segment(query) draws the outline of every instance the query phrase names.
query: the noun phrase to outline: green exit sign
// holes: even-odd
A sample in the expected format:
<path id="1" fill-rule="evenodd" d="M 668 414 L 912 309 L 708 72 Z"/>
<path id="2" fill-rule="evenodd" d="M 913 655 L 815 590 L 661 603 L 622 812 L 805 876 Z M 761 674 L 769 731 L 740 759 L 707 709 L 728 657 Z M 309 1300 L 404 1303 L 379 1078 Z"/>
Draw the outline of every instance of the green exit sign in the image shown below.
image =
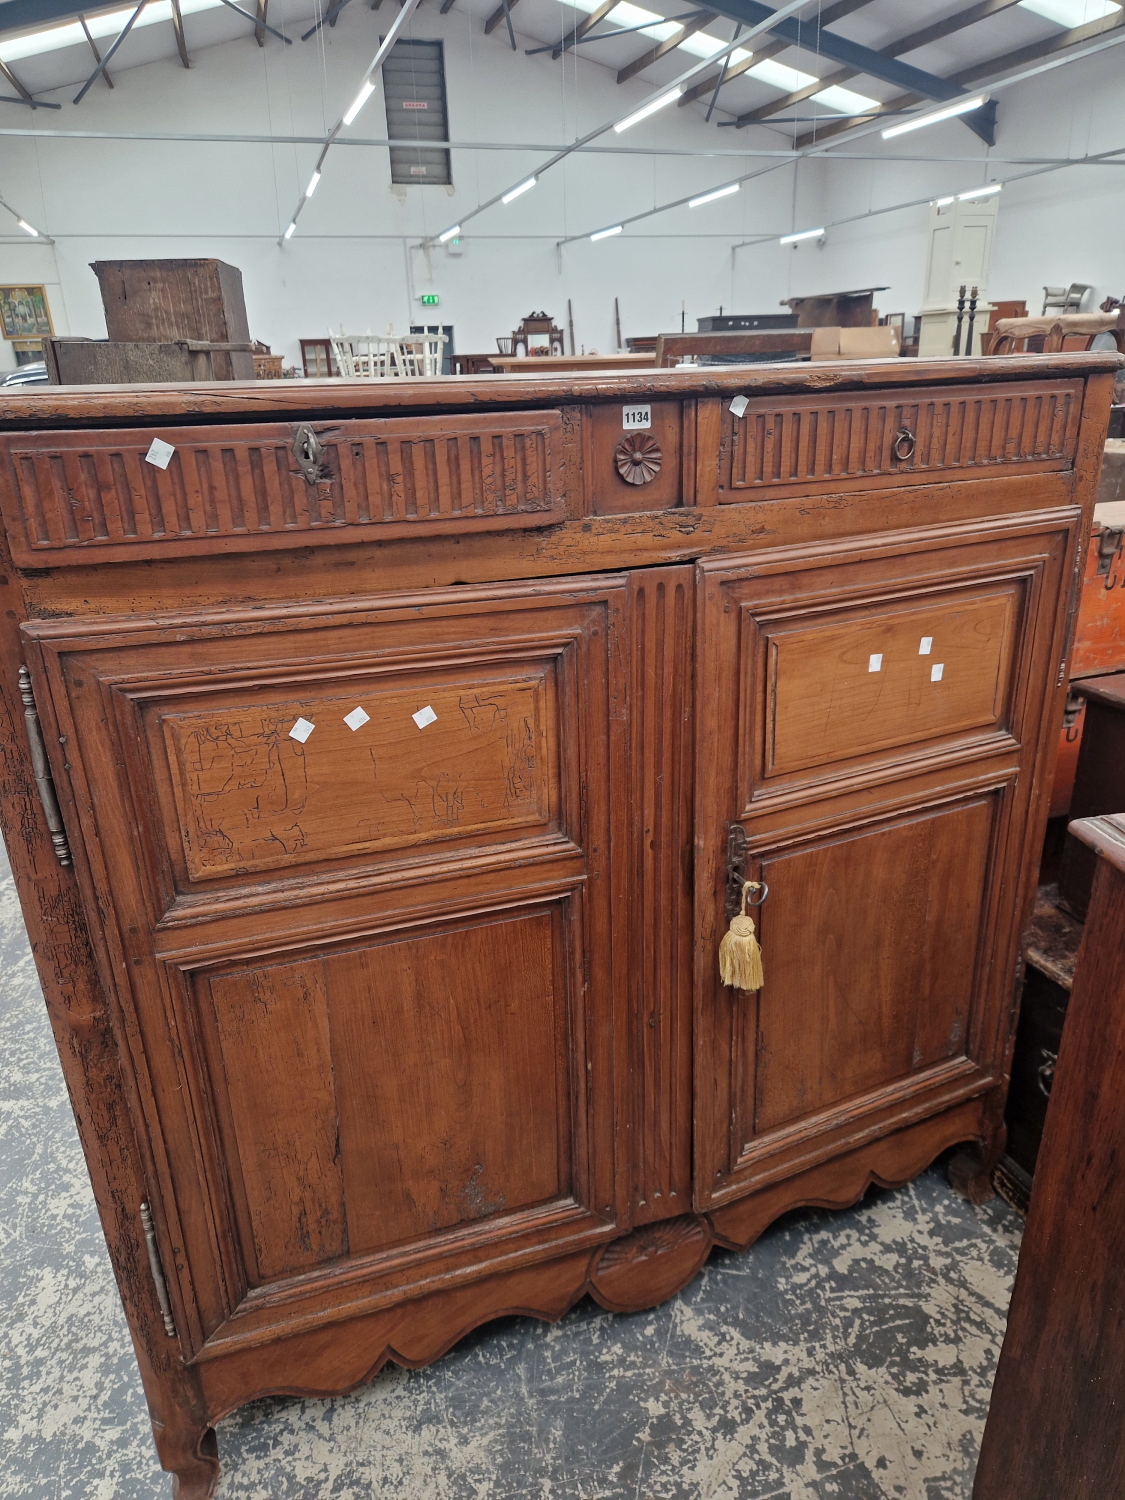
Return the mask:
<path id="1" fill-rule="evenodd" d="M 435 306 L 439 305 L 439 295 L 435 293 L 420 294 L 418 298 L 419 302 L 425 306 Z"/>

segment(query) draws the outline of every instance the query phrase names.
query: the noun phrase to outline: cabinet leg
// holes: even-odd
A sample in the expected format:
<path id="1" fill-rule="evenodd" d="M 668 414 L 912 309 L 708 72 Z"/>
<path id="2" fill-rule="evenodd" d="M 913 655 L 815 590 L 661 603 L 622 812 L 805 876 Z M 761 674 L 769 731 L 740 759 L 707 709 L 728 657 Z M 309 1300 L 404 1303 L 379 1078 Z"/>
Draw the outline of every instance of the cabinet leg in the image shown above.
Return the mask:
<path id="1" fill-rule="evenodd" d="M 220 1470 L 216 1435 L 213 1428 L 172 1430 L 154 1421 L 153 1432 L 161 1466 L 172 1473 L 172 1500 L 209 1500 L 214 1492 Z"/>
<path id="2" fill-rule="evenodd" d="M 954 1190 L 973 1204 L 983 1204 L 996 1195 L 991 1177 L 1005 1150 L 1007 1135 L 1006 1127 L 1001 1119 L 988 1136 L 960 1147 L 950 1159 L 947 1168 L 947 1178 Z"/>

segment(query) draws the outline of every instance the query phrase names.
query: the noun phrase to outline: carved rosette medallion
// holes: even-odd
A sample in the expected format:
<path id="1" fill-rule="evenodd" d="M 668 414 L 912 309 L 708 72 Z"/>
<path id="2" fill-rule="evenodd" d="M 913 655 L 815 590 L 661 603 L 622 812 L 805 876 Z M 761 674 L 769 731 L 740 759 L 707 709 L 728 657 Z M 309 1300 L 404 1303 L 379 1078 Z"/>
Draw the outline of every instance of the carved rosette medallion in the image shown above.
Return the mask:
<path id="1" fill-rule="evenodd" d="M 636 485 L 643 485 L 653 480 L 660 471 L 662 460 L 661 448 L 649 433 L 631 433 L 622 439 L 615 450 L 614 457 L 618 473 L 625 482 Z"/>

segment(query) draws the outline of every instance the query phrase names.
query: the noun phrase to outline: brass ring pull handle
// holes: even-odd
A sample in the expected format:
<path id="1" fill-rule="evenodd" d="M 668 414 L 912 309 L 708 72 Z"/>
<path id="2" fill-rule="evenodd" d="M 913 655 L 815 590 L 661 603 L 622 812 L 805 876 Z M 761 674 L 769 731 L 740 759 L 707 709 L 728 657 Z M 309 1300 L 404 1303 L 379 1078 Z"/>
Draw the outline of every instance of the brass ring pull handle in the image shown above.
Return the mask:
<path id="1" fill-rule="evenodd" d="M 757 890 L 759 893 L 757 899 L 755 899 L 747 893 L 746 904 L 749 907 L 758 907 L 763 904 L 769 893 L 769 889 L 768 884 L 763 883 L 747 882 L 747 890 Z"/>
<path id="2" fill-rule="evenodd" d="M 293 442 L 292 450 L 302 473 L 307 483 L 314 484 L 322 477 L 322 465 L 324 449 L 312 427 L 308 423 L 298 426 Z"/>
<path id="3" fill-rule="evenodd" d="M 915 436 L 906 425 L 902 425 L 895 438 L 892 447 L 892 454 L 897 460 L 905 462 L 914 455 L 916 444 Z"/>

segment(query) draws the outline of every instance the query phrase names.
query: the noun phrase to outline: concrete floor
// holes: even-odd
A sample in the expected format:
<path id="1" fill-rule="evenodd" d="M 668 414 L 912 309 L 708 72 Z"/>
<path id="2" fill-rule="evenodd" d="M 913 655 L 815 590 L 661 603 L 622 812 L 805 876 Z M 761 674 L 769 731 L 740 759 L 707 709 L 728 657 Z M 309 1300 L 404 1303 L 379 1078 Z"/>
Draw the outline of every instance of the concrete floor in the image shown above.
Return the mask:
<path id="1" fill-rule="evenodd" d="M 415 1373 L 388 1368 L 360 1392 L 337 1400 L 269 1399 L 237 1412 L 219 1425 L 222 1500 L 365 1500 L 374 1495 L 402 1500 L 679 1500 L 967 1500 L 1019 1247 L 1020 1219 L 998 1199 L 977 1210 L 955 1198 L 935 1168 L 897 1192 L 874 1192 L 850 1212 L 791 1214 L 742 1256 L 716 1253 L 690 1288 L 654 1312 L 621 1318 L 583 1302 L 556 1327 L 512 1318 L 480 1329 L 435 1365 Z M 141 1391 L 7 866 L 0 858 L 0 1495 L 20 1500 L 137 1500 L 170 1492 L 156 1464 Z"/>

